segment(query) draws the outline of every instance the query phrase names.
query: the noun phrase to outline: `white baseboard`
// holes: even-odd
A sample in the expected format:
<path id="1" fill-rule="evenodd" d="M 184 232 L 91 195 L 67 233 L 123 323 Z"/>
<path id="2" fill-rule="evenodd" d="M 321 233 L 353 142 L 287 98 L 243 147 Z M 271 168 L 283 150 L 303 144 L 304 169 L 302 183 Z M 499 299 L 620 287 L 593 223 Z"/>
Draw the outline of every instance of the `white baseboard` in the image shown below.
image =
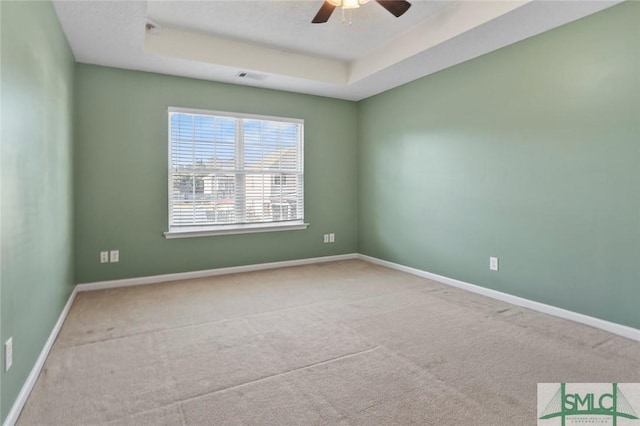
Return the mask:
<path id="1" fill-rule="evenodd" d="M 604 330 L 633 340 L 640 341 L 640 329 L 635 328 L 615 323 L 556 307 L 483 287 L 429 272 L 376 258 L 366 255 L 358 254 L 359 259 L 375 264 L 408 273 L 489 297 L 495 299 L 561 318 L 570 320 Z"/>
<path id="2" fill-rule="evenodd" d="M 67 301 L 44 346 L 32 369 L 5 420 L 3 426 L 14 426 L 38 378 L 50 351 L 70 310 L 78 290 L 74 288 Z"/>
<path id="3" fill-rule="evenodd" d="M 89 283 L 78 284 L 76 288 L 78 292 L 107 289 L 158 283 L 181 280 L 231 274 L 280 268 L 353 259 L 358 259 L 358 253 L 347 254 L 276 262 L 213 269 L 160 275 L 127 279 L 104 281 Z"/>

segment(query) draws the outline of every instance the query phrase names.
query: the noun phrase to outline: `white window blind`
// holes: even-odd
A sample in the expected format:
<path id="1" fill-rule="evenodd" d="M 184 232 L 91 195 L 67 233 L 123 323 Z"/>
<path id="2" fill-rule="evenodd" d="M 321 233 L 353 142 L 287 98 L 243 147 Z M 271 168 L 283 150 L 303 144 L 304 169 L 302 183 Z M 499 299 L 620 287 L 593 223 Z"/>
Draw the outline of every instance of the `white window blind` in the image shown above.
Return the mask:
<path id="1" fill-rule="evenodd" d="M 169 231 L 203 229 L 238 228 L 253 224 L 273 225 L 303 222 L 304 212 L 303 167 L 303 122 L 299 120 L 271 117 L 263 117 L 214 112 L 169 108 Z"/>

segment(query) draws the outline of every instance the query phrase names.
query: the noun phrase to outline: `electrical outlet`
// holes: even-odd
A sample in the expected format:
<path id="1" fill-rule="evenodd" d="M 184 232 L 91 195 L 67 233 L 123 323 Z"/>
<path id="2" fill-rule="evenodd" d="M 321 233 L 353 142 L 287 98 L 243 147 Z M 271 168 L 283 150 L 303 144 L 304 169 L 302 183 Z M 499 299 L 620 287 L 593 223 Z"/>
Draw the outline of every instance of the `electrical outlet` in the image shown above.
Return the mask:
<path id="1" fill-rule="evenodd" d="M 499 267 L 498 258 L 496 257 L 490 257 L 490 260 L 489 264 L 490 270 L 494 271 L 498 271 Z"/>
<path id="2" fill-rule="evenodd" d="M 9 370 L 10 369 L 12 365 L 13 349 L 12 337 L 10 337 L 5 343 L 5 372 Z"/>
<path id="3" fill-rule="evenodd" d="M 329 234 L 324 234 L 324 243 L 328 243 L 329 241 Z"/>
<path id="4" fill-rule="evenodd" d="M 335 235 L 334 233 L 330 233 L 329 236 L 329 241 L 330 243 L 334 243 L 335 241 Z"/>
<path id="5" fill-rule="evenodd" d="M 109 252 L 107 251 L 101 251 L 100 254 L 100 263 L 108 263 L 109 261 Z"/>
<path id="6" fill-rule="evenodd" d="M 109 260 L 112 264 L 113 263 L 119 262 L 119 250 L 111 250 L 109 256 Z"/>

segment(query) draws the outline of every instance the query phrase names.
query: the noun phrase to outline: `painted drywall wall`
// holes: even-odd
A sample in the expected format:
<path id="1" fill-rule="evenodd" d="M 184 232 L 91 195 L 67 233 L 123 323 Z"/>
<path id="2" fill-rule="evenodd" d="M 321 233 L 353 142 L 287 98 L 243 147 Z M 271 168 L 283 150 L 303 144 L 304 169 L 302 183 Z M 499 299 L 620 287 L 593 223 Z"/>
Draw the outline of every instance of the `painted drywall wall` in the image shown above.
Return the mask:
<path id="1" fill-rule="evenodd" d="M 7 372 L 1 372 L 1 416 L 3 421 L 22 387 L 72 290 L 73 283 L 72 190 L 72 115 L 74 60 L 51 4 L 47 2 L 0 2 L 1 14 L 1 197 L 1 320 L 2 342 L 13 336 L 13 367 Z"/>
<path id="2" fill-rule="evenodd" d="M 640 327 L 640 143 L 640 3 L 628 2 L 361 102 L 359 106 L 359 252 L 629 326 Z M 489 256 L 500 258 L 500 271 L 489 271 Z"/>
<path id="3" fill-rule="evenodd" d="M 76 279 L 79 283 L 190 271 L 355 252 L 357 245 L 357 198 L 356 193 L 357 105 L 352 102 L 140 72 L 78 64 L 76 69 L 75 104 L 75 191 Z M 305 161 L 305 221 L 311 225 L 307 230 L 166 240 L 162 234 L 168 227 L 167 108 L 170 106 L 298 118 L 305 119 L 304 149 Z M 99 251 L 120 249 L 120 263 L 99 264 Z M 336 243 L 323 244 L 323 233 L 336 233 Z"/>

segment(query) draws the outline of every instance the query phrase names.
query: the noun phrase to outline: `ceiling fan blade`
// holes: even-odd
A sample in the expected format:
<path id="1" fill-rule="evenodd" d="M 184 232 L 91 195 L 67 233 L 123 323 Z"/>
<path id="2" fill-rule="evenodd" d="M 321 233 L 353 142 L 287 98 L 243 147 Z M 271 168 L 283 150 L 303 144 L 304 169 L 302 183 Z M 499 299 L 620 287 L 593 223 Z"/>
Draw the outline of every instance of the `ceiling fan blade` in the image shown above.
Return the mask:
<path id="1" fill-rule="evenodd" d="M 315 17 L 313 18 L 312 23 L 326 23 L 334 10 L 336 6 L 335 6 L 327 1 L 324 2 Z"/>
<path id="2" fill-rule="evenodd" d="M 407 1 L 403 0 L 376 0 L 379 4 L 396 17 L 400 17 L 402 15 L 411 7 L 411 3 Z"/>

